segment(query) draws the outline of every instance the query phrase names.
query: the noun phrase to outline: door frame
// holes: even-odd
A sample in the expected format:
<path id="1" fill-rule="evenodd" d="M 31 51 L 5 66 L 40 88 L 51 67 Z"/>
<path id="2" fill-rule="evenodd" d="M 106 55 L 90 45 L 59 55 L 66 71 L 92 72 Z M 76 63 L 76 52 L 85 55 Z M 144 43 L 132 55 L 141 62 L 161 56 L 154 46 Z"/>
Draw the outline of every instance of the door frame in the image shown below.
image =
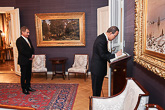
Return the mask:
<path id="1" fill-rule="evenodd" d="M 18 7 L 17 9 L 14 9 L 14 7 L 0 7 L 0 13 L 10 13 L 11 17 L 11 26 L 12 30 L 11 30 L 13 45 L 13 49 L 14 63 L 14 71 L 0 71 L 0 73 L 14 73 L 18 75 L 21 75 L 20 68 L 21 67 L 17 64 L 18 56 L 18 52 L 16 46 L 16 40 L 20 35 L 20 22 L 19 15 L 19 11 Z"/>

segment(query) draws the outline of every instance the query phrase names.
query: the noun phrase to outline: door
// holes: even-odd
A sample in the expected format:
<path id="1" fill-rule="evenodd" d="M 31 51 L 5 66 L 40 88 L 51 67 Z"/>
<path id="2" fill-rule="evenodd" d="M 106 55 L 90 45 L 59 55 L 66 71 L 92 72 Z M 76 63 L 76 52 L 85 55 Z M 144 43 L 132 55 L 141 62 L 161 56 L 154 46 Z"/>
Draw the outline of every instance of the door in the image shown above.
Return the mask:
<path id="1" fill-rule="evenodd" d="M 10 13 L 11 19 L 10 23 L 11 25 L 11 33 L 13 44 L 13 50 L 14 64 L 15 72 L 17 75 L 21 75 L 20 68 L 21 67 L 17 64 L 18 58 L 18 52 L 16 46 L 16 40 L 20 35 L 20 24 L 19 13 L 19 9 L 17 8 L 18 9 L 14 9 L 14 7 L 0 7 L 0 13 Z"/>
<path id="2" fill-rule="evenodd" d="M 109 24 L 109 6 L 104 6 L 106 7 L 101 7 L 97 9 L 97 35 L 99 35 L 105 32 L 106 32 L 110 25 Z"/>
<path id="3" fill-rule="evenodd" d="M 20 67 L 17 62 L 18 62 L 18 51 L 16 45 L 16 41 L 19 36 L 20 38 L 20 24 L 19 13 L 19 9 L 17 9 L 19 8 L 15 9 L 7 12 L 9 12 L 11 16 L 11 26 L 12 32 L 13 46 L 13 52 L 14 62 L 15 72 L 17 75 L 21 75 L 20 68 Z"/>
<path id="4" fill-rule="evenodd" d="M 104 6 L 106 7 L 101 7 L 97 9 L 97 36 L 103 33 L 105 33 L 110 26 L 109 22 L 110 24 L 109 6 Z M 106 77 L 108 77 L 110 71 L 108 70 L 110 70 L 109 67 L 109 62 L 107 62 L 107 73 Z M 112 42 L 108 41 L 108 50 L 110 50 L 110 43 Z"/>

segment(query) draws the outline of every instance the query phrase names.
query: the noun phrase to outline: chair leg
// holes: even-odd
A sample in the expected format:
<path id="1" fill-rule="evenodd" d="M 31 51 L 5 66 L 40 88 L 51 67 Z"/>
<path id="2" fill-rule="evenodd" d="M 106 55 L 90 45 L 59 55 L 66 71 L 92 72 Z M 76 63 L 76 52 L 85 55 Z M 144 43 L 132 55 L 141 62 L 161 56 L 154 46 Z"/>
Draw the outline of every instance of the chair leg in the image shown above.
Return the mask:
<path id="1" fill-rule="evenodd" d="M 90 98 L 89 103 L 89 110 L 92 110 L 92 96 L 89 96 L 89 100 Z"/>
<path id="2" fill-rule="evenodd" d="M 86 82 L 86 72 L 84 75 L 84 79 Z"/>
<path id="3" fill-rule="evenodd" d="M 102 93 L 102 94 L 104 98 L 103 88 L 102 91 L 101 89 Z"/>
<path id="4" fill-rule="evenodd" d="M 47 78 L 47 72 L 45 73 L 46 75 L 46 80 Z"/>
<path id="5" fill-rule="evenodd" d="M 68 74 L 68 80 L 70 80 L 69 75 L 69 71 Z"/>

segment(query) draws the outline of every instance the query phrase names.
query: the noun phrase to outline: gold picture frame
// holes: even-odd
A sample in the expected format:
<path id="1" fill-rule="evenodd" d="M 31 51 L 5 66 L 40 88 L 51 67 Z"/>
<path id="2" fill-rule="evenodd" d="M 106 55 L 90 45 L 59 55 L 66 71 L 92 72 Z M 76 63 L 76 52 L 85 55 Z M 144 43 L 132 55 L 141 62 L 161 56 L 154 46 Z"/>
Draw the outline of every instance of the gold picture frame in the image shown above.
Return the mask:
<path id="1" fill-rule="evenodd" d="M 147 40 L 152 38 L 154 32 L 151 34 L 148 32 L 151 31 L 149 26 L 155 26 L 149 24 L 154 24 L 159 26 L 160 24 L 160 20 L 159 16 L 157 20 L 158 21 L 151 21 L 150 18 L 151 13 L 155 17 L 157 13 L 154 14 L 154 11 L 148 10 L 151 8 L 151 4 L 148 4 L 148 0 L 135 0 L 135 34 L 134 51 L 134 61 L 151 71 L 160 76 L 161 77 L 165 78 L 165 54 L 161 51 L 165 51 L 164 47 L 160 52 L 155 51 L 151 49 L 148 49 L 148 45 L 151 43 Z M 156 4 L 153 4 L 152 7 L 154 6 L 154 8 Z M 155 47 L 159 49 L 156 50 L 159 50 L 160 49 L 157 47 Z M 162 33 L 163 33 L 163 29 L 162 28 Z M 152 43 L 154 42 L 156 41 L 152 41 Z M 165 22 L 163 21 L 161 21 L 161 22 Z M 163 38 L 165 36 L 161 37 Z M 154 46 L 156 45 L 155 43 Z M 153 1 L 152 3 L 154 3 Z M 154 31 L 153 29 L 152 31 Z M 165 34 L 161 34 L 163 35 Z M 154 36 L 156 36 L 155 34 Z"/>
<path id="2" fill-rule="evenodd" d="M 43 13 L 35 14 L 36 35 L 37 41 L 37 47 L 41 47 L 60 46 L 85 46 L 85 12 L 72 12 L 70 13 Z"/>

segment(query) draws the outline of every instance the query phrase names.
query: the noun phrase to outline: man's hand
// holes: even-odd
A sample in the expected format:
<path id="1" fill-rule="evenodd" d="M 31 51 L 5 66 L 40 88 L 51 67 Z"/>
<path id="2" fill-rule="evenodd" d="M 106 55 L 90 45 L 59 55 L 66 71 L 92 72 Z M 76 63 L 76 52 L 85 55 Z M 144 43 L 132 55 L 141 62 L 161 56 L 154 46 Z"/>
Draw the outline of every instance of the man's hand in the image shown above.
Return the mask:
<path id="1" fill-rule="evenodd" d="M 33 57 L 28 60 L 33 60 L 35 56 L 36 55 L 32 55 L 32 56 Z"/>
<path id="2" fill-rule="evenodd" d="M 122 50 L 121 50 L 116 53 L 117 57 L 121 55 L 122 55 Z"/>

